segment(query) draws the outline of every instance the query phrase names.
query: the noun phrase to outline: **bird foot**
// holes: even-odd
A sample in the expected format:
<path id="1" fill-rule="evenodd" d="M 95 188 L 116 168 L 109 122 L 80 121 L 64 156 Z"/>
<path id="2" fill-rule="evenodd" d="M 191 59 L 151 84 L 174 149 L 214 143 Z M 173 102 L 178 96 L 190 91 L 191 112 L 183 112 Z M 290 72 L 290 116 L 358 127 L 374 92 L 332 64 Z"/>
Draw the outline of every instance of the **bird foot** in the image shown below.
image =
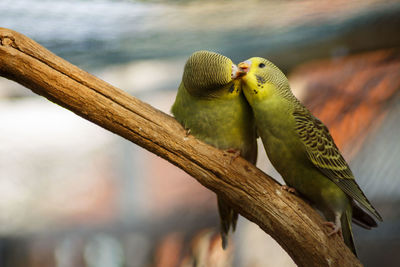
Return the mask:
<path id="1" fill-rule="evenodd" d="M 298 194 L 295 188 L 291 187 L 287 185 L 283 185 L 282 184 L 281 189 L 293 194 L 298 195 Z"/>
<path id="2" fill-rule="evenodd" d="M 188 137 L 190 135 L 191 129 L 186 129 L 185 137 Z"/>
<path id="3" fill-rule="evenodd" d="M 339 236 L 343 239 L 341 226 L 340 224 L 336 224 L 332 222 L 328 221 L 324 222 L 323 221 L 323 225 L 329 226 L 329 227 L 333 229 L 333 230 L 328 233 L 328 236 L 331 236 L 335 234 L 339 234 Z"/>
<path id="4" fill-rule="evenodd" d="M 226 152 L 233 154 L 231 160 L 230 158 L 230 163 L 231 165 L 233 161 L 240 156 L 241 153 L 240 150 L 234 149 L 227 149 Z"/>

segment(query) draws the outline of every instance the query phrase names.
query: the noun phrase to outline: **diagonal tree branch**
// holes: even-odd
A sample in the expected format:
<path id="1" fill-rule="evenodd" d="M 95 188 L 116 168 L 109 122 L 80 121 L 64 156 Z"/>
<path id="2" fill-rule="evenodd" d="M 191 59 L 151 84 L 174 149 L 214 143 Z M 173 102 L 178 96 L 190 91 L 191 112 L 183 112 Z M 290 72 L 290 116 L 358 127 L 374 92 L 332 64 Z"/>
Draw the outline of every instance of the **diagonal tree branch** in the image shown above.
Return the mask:
<path id="1" fill-rule="evenodd" d="M 24 85 L 36 93 L 90 121 L 135 143 L 167 160 L 185 171 L 206 187 L 222 196 L 246 218 L 256 223 L 282 246 L 299 266 L 363 266 L 344 244 L 338 236 L 328 237 L 327 230 L 322 225 L 322 218 L 307 204 L 297 197 L 280 189 L 280 185 L 271 178 L 242 158 L 235 159 L 234 163 L 230 164 L 231 156 L 200 141 L 191 136 L 186 136 L 185 131 L 175 119 L 84 71 L 53 54 L 26 36 L 5 28 L 0 28 L 0 75 Z"/>

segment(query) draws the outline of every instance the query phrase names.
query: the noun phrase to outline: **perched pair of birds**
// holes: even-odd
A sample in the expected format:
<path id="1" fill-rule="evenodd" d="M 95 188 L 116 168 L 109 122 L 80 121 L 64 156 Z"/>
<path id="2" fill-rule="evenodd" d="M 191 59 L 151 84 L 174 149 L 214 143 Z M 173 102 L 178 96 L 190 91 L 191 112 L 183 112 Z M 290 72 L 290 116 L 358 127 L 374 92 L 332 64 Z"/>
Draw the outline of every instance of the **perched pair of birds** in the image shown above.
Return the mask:
<path id="1" fill-rule="evenodd" d="M 352 172 L 336 146 L 326 126 L 309 112 L 292 93 L 287 78 L 276 66 L 267 60 L 259 57 L 250 58 L 237 66 L 228 58 L 219 54 L 207 51 L 198 51 L 191 55 L 185 65 L 182 81 L 172 108 L 172 112 L 177 120 L 195 137 L 220 149 L 239 151 L 241 156 L 255 165 L 257 156 L 257 136 L 261 137 L 269 159 L 275 168 L 282 176 L 287 185 L 309 200 L 326 217 L 327 223 L 334 229 L 328 234 L 341 233 L 347 246 L 356 254 L 351 225 L 352 221 L 367 229 L 378 226 L 374 219 L 357 205 L 359 204 L 382 222 L 381 216 L 370 203 L 356 182 Z M 222 246 L 226 248 L 229 229 L 235 230 L 238 214 L 221 197 L 217 196 L 221 225 Z"/>

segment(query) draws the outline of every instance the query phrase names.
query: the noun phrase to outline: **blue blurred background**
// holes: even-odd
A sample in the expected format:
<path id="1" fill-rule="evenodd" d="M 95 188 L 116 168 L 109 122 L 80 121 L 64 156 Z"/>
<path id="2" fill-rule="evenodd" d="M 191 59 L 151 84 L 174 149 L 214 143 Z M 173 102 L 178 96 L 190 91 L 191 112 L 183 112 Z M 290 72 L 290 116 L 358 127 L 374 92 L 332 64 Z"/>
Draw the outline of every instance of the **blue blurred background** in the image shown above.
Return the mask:
<path id="1" fill-rule="evenodd" d="M 0 26 L 23 33 L 64 59 L 168 113 L 178 87 L 186 58 L 194 51 L 206 49 L 224 54 L 237 63 L 253 56 L 262 56 L 271 60 L 288 74 L 294 92 L 329 128 L 351 166 L 361 187 L 385 218 L 378 228 L 369 231 L 354 227 L 356 243 L 361 261 L 367 266 L 397 266 L 400 259 L 400 144 L 400 100 L 400 1 L 362 1 L 194 1 L 44 0 L 1 0 L 0 5 Z M 108 267 L 121 266 L 193 266 L 194 262 L 208 266 L 295 266 L 287 254 L 267 235 L 255 225 L 242 217 L 228 251 L 221 251 L 217 231 L 218 222 L 215 196 L 182 171 L 156 156 L 117 136 L 34 94 L 16 83 L 0 77 L 0 266 L 56 266 L 61 267 L 84 266 Z M 269 164 L 261 145 L 257 166 L 281 182 L 280 177 Z"/>

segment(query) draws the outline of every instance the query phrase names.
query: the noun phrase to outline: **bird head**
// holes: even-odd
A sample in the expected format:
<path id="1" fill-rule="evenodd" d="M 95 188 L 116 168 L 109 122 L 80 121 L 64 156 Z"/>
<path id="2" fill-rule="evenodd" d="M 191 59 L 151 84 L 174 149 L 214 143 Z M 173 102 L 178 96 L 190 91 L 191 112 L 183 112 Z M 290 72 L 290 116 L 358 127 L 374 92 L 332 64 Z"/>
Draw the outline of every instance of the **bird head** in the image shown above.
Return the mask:
<path id="1" fill-rule="evenodd" d="M 270 97 L 277 93 L 291 93 L 287 78 L 274 64 L 267 60 L 263 58 L 259 57 L 254 57 L 249 59 L 238 64 L 238 72 L 241 77 L 243 84 L 243 90 L 245 94 L 247 100 L 252 104 L 252 102 Z"/>
<path id="2" fill-rule="evenodd" d="M 191 95 L 198 96 L 212 96 L 217 91 L 229 83 L 236 78 L 237 66 L 228 58 L 220 54 L 208 51 L 197 51 L 190 56 L 185 65 L 182 81 L 186 89 Z"/>

